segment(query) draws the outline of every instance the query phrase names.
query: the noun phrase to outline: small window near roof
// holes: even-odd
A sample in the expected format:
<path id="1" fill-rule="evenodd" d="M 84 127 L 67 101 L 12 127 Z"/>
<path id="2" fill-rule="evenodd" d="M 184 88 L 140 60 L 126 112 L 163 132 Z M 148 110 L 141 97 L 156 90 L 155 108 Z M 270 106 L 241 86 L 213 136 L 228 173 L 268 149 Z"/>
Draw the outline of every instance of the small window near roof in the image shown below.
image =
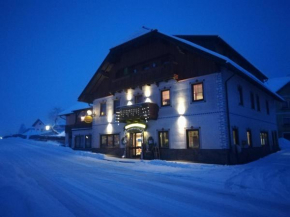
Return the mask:
<path id="1" fill-rule="evenodd" d="M 100 106 L 100 116 L 105 116 L 106 114 L 106 103 L 101 103 Z"/>
<path id="2" fill-rule="evenodd" d="M 161 92 L 161 106 L 170 106 L 170 90 L 164 90 L 162 91 Z"/>
<path id="3" fill-rule="evenodd" d="M 192 101 L 200 101 L 204 99 L 203 87 L 203 83 L 195 83 L 197 84 L 192 84 Z"/>

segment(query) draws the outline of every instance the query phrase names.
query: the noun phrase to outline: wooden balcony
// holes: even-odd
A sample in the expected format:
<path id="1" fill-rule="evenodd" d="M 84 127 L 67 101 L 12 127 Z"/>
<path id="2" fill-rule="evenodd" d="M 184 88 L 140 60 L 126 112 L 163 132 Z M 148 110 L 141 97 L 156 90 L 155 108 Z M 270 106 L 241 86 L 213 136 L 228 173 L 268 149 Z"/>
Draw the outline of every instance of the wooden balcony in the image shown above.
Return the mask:
<path id="1" fill-rule="evenodd" d="M 71 125 L 66 125 L 65 128 L 65 132 L 67 133 L 71 131 L 72 129 L 87 128 L 92 128 L 92 123 L 79 122 L 79 123 Z"/>
<path id="2" fill-rule="evenodd" d="M 156 120 L 158 117 L 159 106 L 157 104 L 153 103 L 138 103 L 140 104 L 135 104 L 135 105 L 118 107 L 116 113 L 116 121 L 122 123 L 124 123 L 145 122 L 149 120 Z"/>

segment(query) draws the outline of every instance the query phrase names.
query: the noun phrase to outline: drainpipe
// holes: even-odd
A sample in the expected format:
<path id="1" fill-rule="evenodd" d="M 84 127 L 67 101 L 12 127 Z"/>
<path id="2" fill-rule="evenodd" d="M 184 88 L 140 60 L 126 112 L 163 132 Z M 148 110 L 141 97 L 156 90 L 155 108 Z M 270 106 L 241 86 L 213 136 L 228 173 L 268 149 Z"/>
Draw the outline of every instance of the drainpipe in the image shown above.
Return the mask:
<path id="1" fill-rule="evenodd" d="M 230 119 L 229 108 L 228 91 L 228 81 L 236 75 L 234 74 L 232 74 L 225 82 L 225 87 L 226 97 L 226 101 L 227 117 L 228 133 L 228 142 L 229 146 L 227 158 L 228 158 L 227 160 L 228 164 L 231 164 L 230 158 L 231 146 L 231 136 Z"/>

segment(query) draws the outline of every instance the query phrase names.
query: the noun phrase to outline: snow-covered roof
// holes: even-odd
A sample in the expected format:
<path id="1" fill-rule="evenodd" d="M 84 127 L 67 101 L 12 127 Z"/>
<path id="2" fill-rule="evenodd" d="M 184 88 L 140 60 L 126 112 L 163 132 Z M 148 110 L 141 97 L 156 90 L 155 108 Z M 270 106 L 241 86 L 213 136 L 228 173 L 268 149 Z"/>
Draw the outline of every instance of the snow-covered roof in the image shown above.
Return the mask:
<path id="1" fill-rule="evenodd" d="M 254 81 L 266 89 L 278 98 L 282 100 L 283 100 L 280 95 L 276 94 L 276 91 L 274 91 L 271 89 L 251 73 L 246 70 L 242 67 L 227 57 L 222 55 L 218 53 L 203 47 L 194 43 L 178 37 L 169 35 L 162 33 L 160 34 L 162 34 L 169 37 L 179 41 L 186 44 L 203 51 L 210 54 L 223 60 L 227 63 L 231 65 L 235 68 Z"/>
<path id="2" fill-rule="evenodd" d="M 77 103 L 76 104 L 72 106 L 67 109 L 66 109 L 58 114 L 60 116 L 65 115 L 72 114 L 74 110 L 75 111 L 79 110 L 88 109 L 92 107 L 93 106 L 91 106 L 86 103 L 79 102 Z"/>
<path id="3" fill-rule="evenodd" d="M 269 80 L 265 83 L 267 87 L 273 91 L 273 92 L 277 92 L 278 91 L 282 88 L 287 84 L 290 82 L 290 76 L 285 76 L 287 77 L 280 77 L 268 79 Z"/>

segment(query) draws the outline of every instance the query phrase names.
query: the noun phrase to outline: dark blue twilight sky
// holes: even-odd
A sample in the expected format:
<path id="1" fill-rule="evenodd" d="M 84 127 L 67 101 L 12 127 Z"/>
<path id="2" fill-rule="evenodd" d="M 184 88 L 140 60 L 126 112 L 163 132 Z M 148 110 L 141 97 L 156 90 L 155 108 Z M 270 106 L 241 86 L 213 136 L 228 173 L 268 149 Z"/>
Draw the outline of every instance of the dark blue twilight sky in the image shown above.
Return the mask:
<path id="1" fill-rule="evenodd" d="M 28 128 L 38 117 L 47 123 L 49 111 L 56 107 L 67 108 L 75 103 L 79 95 L 109 51 L 110 48 L 139 31 L 143 25 L 157 29 L 168 34 L 214 34 L 219 35 L 235 49 L 269 77 L 284 76 L 290 73 L 290 1 L 276 0 L 196 0 L 160 1 L 156 0 L 136 1 L 109 0 L 103 1 L 96 0 L 92 1 L 81 0 L 77 1 L 53 0 L 22 0 L 0 0 L 0 97 L 1 101 L 0 108 L 0 136 L 10 133 L 16 133 L 23 122 Z"/>

